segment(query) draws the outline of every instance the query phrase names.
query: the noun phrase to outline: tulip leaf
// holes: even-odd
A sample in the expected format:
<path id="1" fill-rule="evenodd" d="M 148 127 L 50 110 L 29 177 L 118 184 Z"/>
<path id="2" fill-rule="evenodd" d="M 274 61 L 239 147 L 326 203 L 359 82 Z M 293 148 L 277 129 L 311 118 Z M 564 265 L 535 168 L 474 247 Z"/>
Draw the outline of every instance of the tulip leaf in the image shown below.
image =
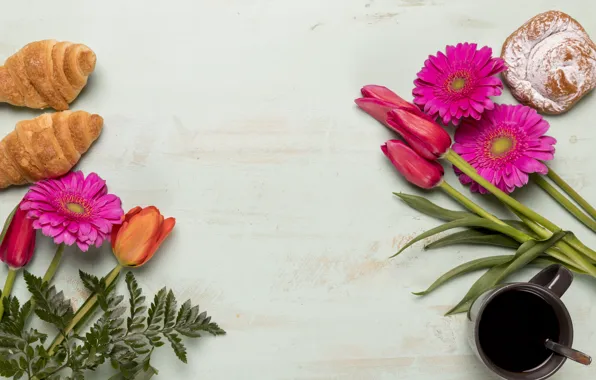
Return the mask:
<path id="1" fill-rule="evenodd" d="M 522 221 L 516 220 L 504 219 L 502 221 L 522 232 L 536 239 L 540 239 L 540 237 Z"/>
<path id="2" fill-rule="evenodd" d="M 503 234 L 494 234 L 477 229 L 469 229 L 451 234 L 431 243 L 428 244 L 423 248 L 428 249 L 434 249 L 459 244 L 471 244 L 496 246 L 517 249 L 520 245 L 520 243 L 513 239 Z"/>
<path id="3" fill-rule="evenodd" d="M 417 236 L 409 242 L 391 257 L 395 257 L 415 243 L 424 239 L 453 228 L 470 227 L 478 227 L 493 230 L 508 235 L 515 235 L 520 233 L 513 227 L 506 225 L 501 225 L 483 218 L 471 215 L 464 218 L 451 221 L 427 231 Z"/>
<path id="4" fill-rule="evenodd" d="M 465 211 L 456 211 L 443 208 L 423 197 L 415 195 L 402 193 L 396 193 L 392 193 L 401 199 L 411 207 L 424 214 L 441 220 L 448 221 L 464 218 L 470 216 L 475 216 L 475 214 Z M 502 221 L 530 236 L 536 238 L 538 238 L 534 231 L 521 221 L 517 220 L 503 219 Z"/>
<path id="5" fill-rule="evenodd" d="M 454 278 L 467 273 L 481 269 L 489 268 L 509 262 L 515 255 L 502 255 L 500 256 L 487 257 L 473 260 L 460 265 L 447 272 L 436 280 L 427 290 L 420 292 L 412 293 L 415 295 L 421 296 L 429 294 L 431 292 L 448 281 Z"/>
<path id="6" fill-rule="evenodd" d="M 7 218 L 4 224 L 2 231 L 0 235 L 0 244 L 2 243 L 12 220 L 19 206 L 18 204 L 11 212 Z"/>
<path id="7" fill-rule="evenodd" d="M 445 315 L 451 315 L 468 311 L 474 301 L 482 294 L 500 283 L 513 273 L 537 258 L 546 250 L 555 244 L 567 234 L 565 231 L 559 231 L 551 236 L 550 238 L 544 241 L 539 241 L 531 240 L 524 243 L 520 246 L 511 261 L 495 266 L 488 271 L 474 283 L 468 292 L 460 302 Z"/>
<path id="8" fill-rule="evenodd" d="M 530 265 L 534 265 L 542 267 L 546 267 L 554 264 L 564 266 L 570 270 L 576 273 L 581 274 L 588 274 L 585 271 L 574 266 L 572 266 L 562 261 L 552 257 L 548 256 L 542 256 L 530 262 Z"/>
<path id="9" fill-rule="evenodd" d="M 402 193 L 392 193 L 396 196 L 403 200 L 408 205 L 414 209 L 426 215 L 447 221 L 451 221 L 475 215 L 469 212 L 448 210 L 437 205 L 425 198 L 420 196 Z"/>

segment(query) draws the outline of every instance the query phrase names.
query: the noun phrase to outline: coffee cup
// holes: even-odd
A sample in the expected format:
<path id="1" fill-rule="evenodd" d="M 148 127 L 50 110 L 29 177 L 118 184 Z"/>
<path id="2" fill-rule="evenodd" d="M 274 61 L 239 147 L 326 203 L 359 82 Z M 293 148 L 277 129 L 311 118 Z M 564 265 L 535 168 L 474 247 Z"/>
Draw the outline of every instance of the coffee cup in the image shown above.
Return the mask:
<path id="1" fill-rule="evenodd" d="M 473 350 L 488 369 L 502 379 L 509 380 L 541 380 L 549 378 L 557 372 L 566 361 L 565 357 L 554 353 L 545 347 L 545 341 L 550 340 L 571 348 L 573 341 L 573 326 L 571 317 L 561 298 L 573 281 L 573 275 L 568 269 L 560 265 L 553 265 L 546 268 L 528 282 L 503 284 L 484 293 L 475 300 L 468 313 L 467 319 L 468 339 Z"/>

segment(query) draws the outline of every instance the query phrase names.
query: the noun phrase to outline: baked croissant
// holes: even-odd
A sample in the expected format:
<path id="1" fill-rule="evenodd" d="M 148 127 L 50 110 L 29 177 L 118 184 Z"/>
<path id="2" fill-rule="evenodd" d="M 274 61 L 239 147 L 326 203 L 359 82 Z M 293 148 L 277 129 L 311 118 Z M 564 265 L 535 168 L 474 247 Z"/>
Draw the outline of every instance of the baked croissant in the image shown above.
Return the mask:
<path id="1" fill-rule="evenodd" d="M 14 131 L 0 141 L 0 188 L 5 188 L 12 185 L 20 185 L 34 182 L 44 179 L 58 177 L 65 174 L 73 168 L 80 158 L 100 135 L 103 125 L 103 118 L 98 115 L 80 111 L 64 111 L 55 113 L 47 113 L 33 119 L 18 122 Z"/>
<path id="2" fill-rule="evenodd" d="M 30 43 L 7 59 L 4 66 L 0 68 L 0 102 L 9 103 L 13 105 L 39 109 L 51 107 L 57 110 L 65 110 L 69 108 L 69 104 L 77 97 L 87 82 L 87 78 L 94 71 L 96 60 L 96 54 L 85 45 L 68 42 L 58 42 L 54 40 L 43 40 Z"/>

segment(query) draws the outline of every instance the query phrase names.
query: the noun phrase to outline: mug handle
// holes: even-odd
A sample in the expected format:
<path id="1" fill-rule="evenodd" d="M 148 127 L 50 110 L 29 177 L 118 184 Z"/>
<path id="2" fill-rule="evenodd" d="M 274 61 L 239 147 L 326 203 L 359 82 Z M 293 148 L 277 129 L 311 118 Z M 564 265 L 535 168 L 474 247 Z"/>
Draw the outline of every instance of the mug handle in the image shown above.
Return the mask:
<path id="1" fill-rule="evenodd" d="M 544 269 L 530 280 L 529 282 L 547 288 L 560 298 L 567 291 L 573 280 L 573 275 L 571 271 L 562 265 L 554 264 Z"/>

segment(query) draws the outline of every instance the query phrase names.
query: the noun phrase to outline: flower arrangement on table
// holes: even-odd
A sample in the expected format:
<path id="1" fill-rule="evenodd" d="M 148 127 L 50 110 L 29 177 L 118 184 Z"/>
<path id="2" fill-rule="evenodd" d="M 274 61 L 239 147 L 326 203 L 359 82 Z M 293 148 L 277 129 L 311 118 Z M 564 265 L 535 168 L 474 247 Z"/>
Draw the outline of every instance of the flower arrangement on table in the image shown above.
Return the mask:
<path id="1" fill-rule="evenodd" d="M 13 105 L 40 109 L 50 107 L 62 112 L 45 113 L 33 119 L 19 122 L 14 130 L 0 141 L 0 189 L 13 185 L 33 183 L 23 199 L 8 216 L 0 237 L 0 260 L 8 266 L 8 274 L 0 296 L 0 376 L 41 380 L 84 379 L 88 372 L 109 361 L 116 372 L 110 379 L 149 379 L 159 372 L 150 364 L 154 350 L 169 342 L 177 357 L 187 363 L 187 353 L 181 337 L 198 338 L 205 334 L 222 335 L 226 332 L 189 300 L 180 305 L 172 291 L 164 287 L 155 294 L 149 307 L 132 271 L 124 275 L 128 294 L 128 308 L 124 302 L 124 295 L 117 294 L 116 286 L 122 271 L 142 266 L 149 261 L 172 231 L 176 222 L 174 218 L 165 218 L 156 207 L 135 207 L 125 214 L 118 196 L 108 193 L 107 183 L 94 172 L 86 176 L 80 171 L 70 171 L 99 135 L 103 126 L 103 118 L 84 111 L 65 111 L 85 85 L 95 67 L 96 57 L 92 50 L 81 44 L 44 40 L 31 43 L 7 59 L 4 69 L 20 74 L 0 77 L 0 99 Z M 79 271 L 81 282 L 91 294 L 76 312 L 70 302 L 52 283 L 61 261 L 65 246 L 75 246 L 84 253 L 93 246 L 98 248 L 110 241 L 117 264 L 107 275 L 101 277 Z M 22 273 L 31 298 L 23 302 L 10 294 L 18 275 L 34 256 L 37 230 L 57 244 L 56 253 L 42 278 L 26 271 Z M 56 329 L 53 341 L 46 342 L 49 335 L 29 326 L 33 314 Z"/>
<path id="2" fill-rule="evenodd" d="M 596 232 L 596 210 L 544 162 L 554 159 L 556 139 L 546 135 L 550 125 L 536 110 L 526 105 L 496 105 L 490 97 L 502 95 L 503 84 L 497 75 L 507 69 L 503 59 L 492 57 L 492 49 L 469 43 L 461 43 L 429 57 L 414 82 L 413 103 L 408 102 L 384 86 L 369 85 L 361 89 L 362 97 L 355 101 L 361 109 L 398 134 L 403 140 L 389 140 L 380 148 L 397 170 L 412 184 L 427 190 L 440 188 L 468 210 L 447 210 L 420 196 L 401 193 L 394 193 L 409 206 L 425 214 L 446 221 L 442 225 L 420 234 L 399 250 L 396 256 L 415 243 L 443 232 L 458 228 L 465 228 L 426 245 L 427 250 L 457 244 L 482 244 L 515 249 L 515 253 L 477 259 L 457 266 L 440 277 L 426 290 L 414 294 L 426 295 L 451 279 L 466 273 L 483 269 L 487 270 L 472 286 L 468 292 L 447 314 L 466 312 L 478 295 L 503 281 L 514 272 L 527 265 L 562 264 L 576 272 L 596 277 L 596 252 L 581 242 L 572 232 L 564 230 L 548 219 L 514 199 L 510 194 L 517 188 L 535 183 L 592 231 Z M 492 194 L 518 218 L 504 219 L 493 215 L 464 195 L 444 180 L 444 170 L 439 161 L 447 161 L 452 165 L 461 183 L 482 194 Z M 437 122 L 455 126 L 454 140 Z"/>
<path id="3" fill-rule="evenodd" d="M 44 180 L 34 184 L 8 218 L 1 236 L 0 259 L 8 265 L 9 272 L 0 301 L 0 375 L 7 377 L 35 379 L 60 379 L 67 369 L 71 370 L 70 379 L 83 379 L 86 371 L 92 371 L 105 362 L 110 360 L 118 372 L 113 379 L 149 378 L 158 372 L 150 363 L 153 350 L 168 341 L 180 360 L 187 362 L 186 350 L 180 336 L 198 338 L 204 333 L 218 335 L 226 333 L 196 306 L 187 301 L 178 308 L 176 297 L 171 290 L 161 289 L 154 297 L 151 306 L 147 307 L 144 296 L 132 272 L 126 272 L 125 279 L 129 295 L 129 308 L 123 305 L 124 296 L 115 293 L 115 285 L 123 269 L 132 269 L 143 265 L 150 260 L 175 226 L 175 218 L 165 218 L 156 207 L 134 207 L 125 215 L 118 196 L 108 193 L 106 182 L 93 172 L 86 176 L 77 170 L 57 179 Z M 75 313 L 70 303 L 51 283 L 58 267 L 65 247 L 75 245 L 84 253 L 92 246 L 99 247 L 110 241 L 117 264 L 106 276 L 100 277 L 80 271 L 81 281 L 91 294 Z M 43 277 L 38 277 L 26 271 L 23 276 L 32 298 L 25 303 L 10 295 L 18 271 L 28 264 L 34 254 L 36 237 L 35 230 L 52 239 L 57 246 L 55 255 Z M 47 335 L 27 326 L 32 313 L 56 328 L 57 334 L 49 344 L 45 344 Z M 82 332 L 91 324 L 87 333 Z M 128 309 L 128 318 L 123 318 Z M 101 315 L 96 317 L 97 308 Z"/>

